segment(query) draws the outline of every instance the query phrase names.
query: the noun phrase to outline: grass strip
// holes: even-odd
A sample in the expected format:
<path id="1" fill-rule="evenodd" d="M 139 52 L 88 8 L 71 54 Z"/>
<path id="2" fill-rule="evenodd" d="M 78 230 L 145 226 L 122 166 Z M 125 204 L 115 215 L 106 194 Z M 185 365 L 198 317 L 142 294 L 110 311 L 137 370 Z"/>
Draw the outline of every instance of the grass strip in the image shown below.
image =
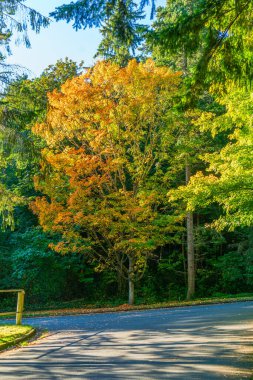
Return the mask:
<path id="1" fill-rule="evenodd" d="M 4 325 L 0 325 L 0 351 L 1 351 L 12 346 L 14 346 L 20 343 L 25 341 L 34 335 L 36 331 L 33 327 L 29 326 Z"/>

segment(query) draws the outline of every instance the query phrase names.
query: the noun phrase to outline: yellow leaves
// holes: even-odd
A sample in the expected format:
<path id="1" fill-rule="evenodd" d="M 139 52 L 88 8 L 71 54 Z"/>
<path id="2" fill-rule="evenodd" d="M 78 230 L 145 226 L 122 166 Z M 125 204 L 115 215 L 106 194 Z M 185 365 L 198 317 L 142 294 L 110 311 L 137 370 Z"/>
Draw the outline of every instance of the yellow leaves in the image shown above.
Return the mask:
<path id="1" fill-rule="evenodd" d="M 49 97 L 49 109 L 46 123 L 36 125 L 33 130 L 47 141 L 49 148 L 44 150 L 43 156 L 46 161 L 53 169 L 52 180 L 47 179 L 43 184 L 48 190 L 51 186 L 50 196 L 52 196 L 53 188 L 53 178 L 60 183 L 57 173 L 64 173 L 69 179 L 70 188 L 76 191 L 82 187 L 82 192 L 86 190 L 87 195 L 94 191 L 108 191 L 114 186 L 126 187 L 126 170 L 132 175 L 133 173 L 143 181 L 146 169 L 153 160 L 153 149 L 158 140 L 156 130 L 160 125 L 164 112 L 164 105 L 169 97 L 173 95 L 177 88 L 180 78 L 179 74 L 174 74 L 167 68 L 157 68 L 152 60 L 139 64 L 133 59 L 126 68 L 121 68 L 114 64 L 103 62 L 98 63 L 84 75 L 68 81 L 62 86 L 61 92 L 54 91 Z"/>
<path id="2" fill-rule="evenodd" d="M 206 177 L 202 172 L 198 172 L 193 176 L 191 177 L 190 181 L 187 186 L 180 186 L 174 190 L 170 190 L 168 194 L 170 202 L 175 202 L 181 199 L 185 204 L 187 211 L 194 211 L 198 205 L 198 207 L 203 207 L 209 204 L 210 200 L 213 196 L 215 185 L 218 181 L 218 179 L 215 175 L 211 174 Z"/>
<path id="3" fill-rule="evenodd" d="M 180 81 L 180 73 L 174 74 L 167 68 L 156 67 L 152 60 L 139 64 L 133 59 L 126 68 L 121 68 L 114 64 L 106 62 L 99 62 L 84 75 L 68 81 L 63 85 L 60 92 L 55 91 L 48 95 L 49 103 L 49 108 L 46 122 L 42 124 L 36 124 L 33 129 L 34 132 L 44 138 L 50 147 L 59 147 L 62 142 L 67 143 L 71 146 L 81 146 L 84 140 L 88 139 L 93 149 L 103 141 L 104 133 L 108 131 L 112 123 L 128 125 L 130 120 L 131 129 L 140 119 L 144 122 L 153 115 L 156 109 L 159 114 L 159 108 L 164 101 L 175 92 Z M 93 134 L 97 134 L 97 139 L 92 139 Z"/>
<path id="4" fill-rule="evenodd" d="M 64 210 L 63 206 L 58 203 L 53 201 L 50 203 L 47 201 L 45 197 L 41 197 L 43 198 L 36 198 L 35 201 L 30 204 L 30 207 L 35 214 L 39 215 L 39 220 L 40 224 L 43 228 L 45 231 L 49 231 L 53 229 L 55 222 L 55 220 Z"/>
<path id="5" fill-rule="evenodd" d="M 62 86 L 61 91 L 49 94 L 49 107 L 46 123 L 34 125 L 34 132 L 45 139 L 47 147 L 43 152 L 43 160 L 40 177 L 36 179 L 38 187 L 48 198 L 37 198 L 32 205 L 33 211 L 37 214 L 44 229 L 50 230 L 62 234 L 62 241 L 53 248 L 59 252 L 76 251 L 90 249 L 89 242 L 110 254 L 116 252 L 120 249 L 140 251 L 152 251 L 157 244 L 151 242 L 153 235 L 160 235 L 161 228 L 153 223 L 158 216 L 157 203 L 161 202 L 161 194 L 158 202 L 154 199 L 159 191 L 145 191 L 145 187 L 155 170 L 155 164 L 162 149 L 167 149 L 166 138 L 162 141 L 162 134 L 167 124 L 166 114 L 171 105 L 171 99 L 175 94 L 180 81 L 180 73 L 174 74 L 167 68 L 156 67 L 152 59 L 140 64 L 133 60 L 125 68 L 106 62 L 99 62 L 84 75 L 68 81 Z M 80 246 L 85 243 L 85 248 Z"/>
<path id="6" fill-rule="evenodd" d="M 95 66 L 90 70 L 86 73 L 85 77 L 86 81 L 91 82 L 94 87 L 99 86 L 104 89 L 105 88 L 109 87 L 110 84 L 116 81 L 119 75 L 118 74 L 120 70 L 120 67 L 116 64 L 105 61 L 99 61 L 101 62 L 97 62 Z"/>
<path id="7" fill-rule="evenodd" d="M 63 211 L 65 212 L 60 212 L 58 211 L 57 215 L 54 220 L 54 222 L 56 225 L 60 225 L 64 224 L 65 226 L 68 225 L 72 225 L 73 223 L 73 214 L 71 212 Z"/>
<path id="8" fill-rule="evenodd" d="M 44 149 L 42 152 L 42 156 L 47 162 L 49 164 L 56 170 L 61 170 L 64 166 L 65 170 L 69 167 L 73 166 L 75 160 L 74 159 L 72 155 L 73 149 L 70 149 L 66 148 L 63 152 L 56 154 L 54 153 L 48 149 Z"/>

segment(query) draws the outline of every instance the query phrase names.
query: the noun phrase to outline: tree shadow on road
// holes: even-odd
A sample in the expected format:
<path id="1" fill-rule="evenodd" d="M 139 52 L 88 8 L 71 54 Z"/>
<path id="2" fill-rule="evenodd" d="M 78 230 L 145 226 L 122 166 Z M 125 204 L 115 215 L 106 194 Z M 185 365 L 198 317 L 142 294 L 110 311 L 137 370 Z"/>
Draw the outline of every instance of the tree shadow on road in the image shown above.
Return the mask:
<path id="1" fill-rule="evenodd" d="M 24 348 L 8 355 L 4 355 L 0 360 L 0 379 L 63 379 L 166 379 L 237 379 L 250 378 L 253 360 L 252 354 L 253 340 L 253 323 L 249 317 L 221 315 L 216 318 L 207 311 L 204 315 L 192 315 L 183 309 L 175 321 L 170 314 L 163 311 L 148 315 L 140 312 L 110 315 L 100 317 L 100 330 L 98 320 L 94 321 L 92 326 L 92 318 L 84 318 L 84 327 L 80 328 L 80 322 L 73 321 L 73 329 L 68 329 L 68 333 L 64 331 L 59 331 L 33 346 Z M 150 319 L 154 318 L 154 324 L 150 323 Z"/>

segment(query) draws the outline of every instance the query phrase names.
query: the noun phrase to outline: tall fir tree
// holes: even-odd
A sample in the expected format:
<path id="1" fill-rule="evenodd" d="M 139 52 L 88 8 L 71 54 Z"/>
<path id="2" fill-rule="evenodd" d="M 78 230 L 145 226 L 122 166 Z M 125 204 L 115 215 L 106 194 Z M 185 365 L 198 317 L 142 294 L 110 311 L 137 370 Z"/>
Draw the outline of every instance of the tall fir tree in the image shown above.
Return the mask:
<path id="1" fill-rule="evenodd" d="M 134 57 L 138 58 L 138 53 L 136 54 L 137 51 L 144 39 L 145 32 L 147 31 L 147 26 L 139 24 L 139 21 L 143 19 L 144 15 L 142 11 L 138 9 L 137 5 L 131 0 L 116 0 L 114 8 L 112 12 L 105 21 L 101 29 L 101 33 L 103 38 L 98 48 L 96 56 L 100 56 L 108 60 L 108 59 L 122 66 L 126 65 L 130 59 Z"/>
<path id="2" fill-rule="evenodd" d="M 140 22 L 145 18 L 145 14 L 142 9 L 150 3 L 149 0 L 142 0 L 137 3 L 132 0 L 96 0 L 90 1 L 84 0 L 69 4 L 60 6 L 50 15 L 58 21 L 63 19 L 68 22 L 73 21 L 73 28 L 77 30 L 93 27 L 99 27 L 103 38 L 100 44 L 96 55 L 115 62 L 124 67 L 131 58 L 140 58 L 141 54 L 138 50 L 144 40 L 148 27 Z M 151 17 L 154 13 L 154 0 L 152 0 Z"/>
<path id="3" fill-rule="evenodd" d="M 114 7 L 116 6 L 117 0 L 76 0 L 74 3 L 73 1 L 69 4 L 64 4 L 56 8 L 56 10 L 49 15 L 53 17 L 58 21 L 65 20 L 69 23 L 69 22 L 73 21 L 73 28 L 76 30 L 89 28 L 94 27 L 100 27 L 104 21 L 108 18 L 113 11 Z M 138 5 L 140 10 L 143 10 L 145 6 L 151 5 L 151 12 L 150 16 L 153 18 L 155 11 L 155 0 L 139 0 L 137 5 Z"/>

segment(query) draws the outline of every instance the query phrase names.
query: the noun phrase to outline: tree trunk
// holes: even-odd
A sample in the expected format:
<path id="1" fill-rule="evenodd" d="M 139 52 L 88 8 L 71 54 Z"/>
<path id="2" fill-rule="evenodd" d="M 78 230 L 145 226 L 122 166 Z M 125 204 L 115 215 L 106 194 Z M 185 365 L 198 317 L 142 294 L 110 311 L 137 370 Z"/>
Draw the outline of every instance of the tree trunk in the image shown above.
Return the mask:
<path id="1" fill-rule="evenodd" d="M 129 305 L 133 305 L 134 303 L 134 277 L 133 266 L 133 262 L 132 258 L 129 257 L 129 270 L 128 274 L 129 292 Z"/>
<path id="2" fill-rule="evenodd" d="M 188 300 L 192 299 L 195 293 L 195 264 L 194 243 L 193 222 L 193 214 L 192 212 L 188 212 L 186 217 L 187 237 L 187 259 L 188 279 L 187 300 Z M 190 166 L 187 162 L 186 164 L 186 184 L 188 184 L 191 175 Z"/>

